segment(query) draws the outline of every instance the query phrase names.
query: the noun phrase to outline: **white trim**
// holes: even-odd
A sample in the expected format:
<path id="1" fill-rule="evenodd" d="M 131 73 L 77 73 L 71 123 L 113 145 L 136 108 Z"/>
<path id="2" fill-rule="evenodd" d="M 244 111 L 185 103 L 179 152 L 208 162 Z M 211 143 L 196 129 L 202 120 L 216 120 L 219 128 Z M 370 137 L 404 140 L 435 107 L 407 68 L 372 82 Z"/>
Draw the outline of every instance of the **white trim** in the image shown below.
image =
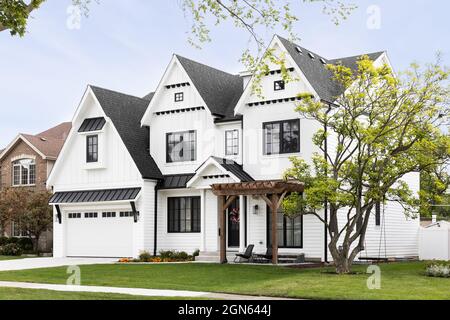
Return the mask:
<path id="1" fill-rule="evenodd" d="M 165 83 L 172 69 L 175 65 L 179 67 L 184 73 L 188 79 L 191 86 L 195 92 L 199 97 L 206 110 L 213 116 L 209 108 L 203 99 L 191 78 L 184 68 L 182 64 L 174 54 L 161 80 L 158 85 L 158 86 L 148 107 L 141 120 L 141 126 L 150 125 L 150 119 L 146 121 L 149 116 L 154 108 L 156 104 L 156 102 L 159 98 L 165 87 Z"/>
<path id="2" fill-rule="evenodd" d="M 196 170 L 196 174 L 187 182 L 186 187 L 187 188 L 191 188 L 194 183 L 199 179 L 202 178 L 201 173 L 204 170 L 209 166 L 212 165 L 216 166 L 223 174 L 231 175 L 229 176 L 236 182 L 242 182 L 241 180 L 232 173 L 224 168 L 212 157 L 211 157 L 206 161 Z"/>
<path id="3" fill-rule="evenodd" d="M 288 61 L 292 66 L 297 66 L 296 70 L 298 73 L 301 81 L 305 84 L 316 99 L 320 98 L 316 91 L 307 79 L 301 69 L 301 66 L 298 65 L 289 53 L 276 34 L 269 45 L 268 50 L 273 47 L 277 44 L 280 48 L 284 49 L 285 54 Z M 255 77 L 253 75 L 252 77 L 245 87 L 244 91 L 236 105 L 234 111 L 234 115 L 242 114 L 242 109 L 245 105 L 245 101 L 248 97 L 251 92 L 252 85 L 254 81 Z"/>
<path id="4" fill-rule="evenodd" d="M 16 136 L 16 137 L 3 151 L 0 155 L 0 160 L 2 160 L 7 153 L 8 155 L 8 153 L 12 147 L 14 147 L 16 143 L 20 140 L 21 140 L 24 142 L 38 154 L 40 155 L 42 159 L 46 160 L 54 157 L 48 157 L 44 154 L 29 141 L 21 134 L 20 134 Z"/>
<path id="5" fill-rule="evenodd" d="M 79 106 L 78 107 L 74 117 L 72 120 L 72 124 L 76 122 L 81 112 L 86 106 L 85 101 L 90 94 L 94 101 L 94 102 L 98 107 L 103 117 L 105 118 L 106 122 L 103 129 L 105 131 L 106 125 L 110 124 L 110 126 L 114 132 L 116 136 L 121 142 L 131 159 L 137 171 L 142 176 L 139 169 L 130 153 L 129 154 L 128 149 L 122 139 L 115 126 L 113 122 L 105 113 L 92 88 L 89 85 L 86 90 Z M 53 168 L 47 180 L 47 188 L 53 185 L 54 178 L 66 155 L 67 149 L 69 149 L 73 138 L 78 135 L 78 129 L 77 131 L 73 124 L 72 127 L 62 149 L 58 158 L 55 163 Z M 99 148 L 99 152 L 106 152 L 106 149 L 101 146 Z M 101 156 L 99 153 L 99 160 Z M 104 168 L 103 166 L 98 169 Z"/>

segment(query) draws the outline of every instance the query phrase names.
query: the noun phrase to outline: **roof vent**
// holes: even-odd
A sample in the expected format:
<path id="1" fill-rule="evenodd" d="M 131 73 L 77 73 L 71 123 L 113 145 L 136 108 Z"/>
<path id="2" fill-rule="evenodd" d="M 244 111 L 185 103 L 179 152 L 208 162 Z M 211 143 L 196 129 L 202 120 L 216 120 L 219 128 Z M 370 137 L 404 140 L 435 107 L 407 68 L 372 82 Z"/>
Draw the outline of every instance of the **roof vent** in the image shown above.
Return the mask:
<path id="1" fill-rule="evenodd" d="M 48 141 L 47 140 L 46 138 L 40 137 L 40 140 L 44 142 Z"/>
<path id="2" fill-rule="evenodd" d="M 295 48 L 298 53 L 303 53 L 303 50 L 298 46 L 295 47 Z"/>
<path id="3" fill-rule="evenodd" d="M 309 57 L 312 59 L 316 58 L 315 57 L 312 53 L 308 52 Z"/>
<path id="4" fill-rule="evenodd" d="M 323 64 L 327 64 L 327 62 L 322 58 L 320 58 L 321 63 Z"/>

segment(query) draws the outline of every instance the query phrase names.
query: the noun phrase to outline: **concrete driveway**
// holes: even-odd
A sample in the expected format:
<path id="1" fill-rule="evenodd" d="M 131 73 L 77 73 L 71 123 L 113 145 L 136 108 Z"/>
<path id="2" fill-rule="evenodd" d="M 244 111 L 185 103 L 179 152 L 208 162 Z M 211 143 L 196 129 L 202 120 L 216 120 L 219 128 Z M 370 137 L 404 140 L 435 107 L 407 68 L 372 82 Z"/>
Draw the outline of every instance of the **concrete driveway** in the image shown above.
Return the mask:
<path id="1" fill-rule="evenodd" d="M 58 258 L 47 257 L 43 258 L 29 258 L 16 260 L 12 260 L 0 261 L 0 271 L 5 271 L 22 270 L 44 268 L 59 267 L 63 266 L 82 265 L 105 264 L 111 264 L 116 262 L 119 260 L 116 258 Z"/>

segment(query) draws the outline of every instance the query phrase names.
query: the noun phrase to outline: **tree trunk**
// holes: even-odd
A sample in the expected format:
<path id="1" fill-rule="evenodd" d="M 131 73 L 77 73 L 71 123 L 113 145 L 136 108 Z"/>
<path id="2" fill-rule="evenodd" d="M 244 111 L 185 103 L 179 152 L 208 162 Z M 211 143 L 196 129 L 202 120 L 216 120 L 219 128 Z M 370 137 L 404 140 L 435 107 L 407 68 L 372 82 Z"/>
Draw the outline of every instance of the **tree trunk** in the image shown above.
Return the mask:
<path id="1" fill-rule="evenodd" d="M 40 254 L 39 249 L 39 243 L 40 235 L 35 235 L 32 239 L 33 244 L 34 248 L 33 249 L 37 256 L 41 255 Z"/>

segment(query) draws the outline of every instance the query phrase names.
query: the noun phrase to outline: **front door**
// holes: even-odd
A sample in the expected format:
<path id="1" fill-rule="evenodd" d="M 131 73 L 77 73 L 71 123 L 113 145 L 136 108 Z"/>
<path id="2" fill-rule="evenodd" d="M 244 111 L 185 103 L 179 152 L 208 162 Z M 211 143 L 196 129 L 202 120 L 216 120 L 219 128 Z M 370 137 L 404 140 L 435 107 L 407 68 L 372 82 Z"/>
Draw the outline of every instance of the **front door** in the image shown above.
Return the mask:
<path id="1" fill-rule="evenodd" d="M 228 247 L 239 247 L 240 242 L 239 233 L 240 221 L 239 198 L 237 198 L 229 208 L 228 211 Z"/>

